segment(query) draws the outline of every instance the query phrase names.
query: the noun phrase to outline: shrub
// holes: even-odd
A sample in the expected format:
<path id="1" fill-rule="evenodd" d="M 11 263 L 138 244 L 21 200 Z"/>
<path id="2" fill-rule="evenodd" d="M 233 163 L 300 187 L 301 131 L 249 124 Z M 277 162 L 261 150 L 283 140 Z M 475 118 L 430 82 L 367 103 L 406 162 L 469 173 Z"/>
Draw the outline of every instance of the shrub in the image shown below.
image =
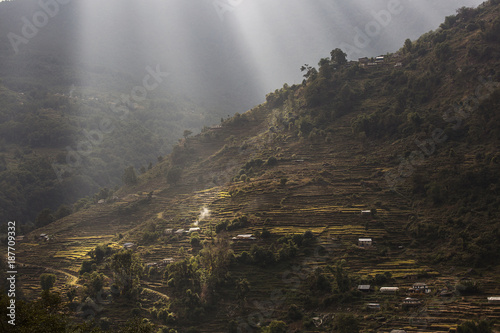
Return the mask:
<path id="1" fill-rule="evenodd" d="M 91 260 L 87 259 L 82 262 L 81 267 L 79 271 L 80 276 L 81 275 L 85 273 L 89 273 L 92 272 L 93 268 L 92 264 L 93 265 L 95 263 L 94 260 Z"/>
<path id="2" fill-rule="evenodd" d="M 267 266 L 275 262 L 275 260 L 274 253 L 270 250 L 263 247 L 258 246 L 254 244 L 251 248 L 250 251 L 253 261 L 263 267 Z"/>
<path id="3" fill-rule="evenodd" d="M 263 239 L 270 238 L 272 234 L 271 233 L 267 228 L 263 228 L 262 233 L 261 231 L 261 236 Z"/>
<path id="4" fill-rule="evenodd" d="M 286 333 L 288 328 L 285 322 L 281 321 L 272 321 L 269 326 L 263 329 L 262 332 L 267 333 Z"/>
<path id="5" fill-rule="evenodd" d="M 41 286 L 44 291 L 47 291 L 51 289 L 54 285 L 56 280 L 56 276 L 53 274 L 52 274 L 45 273 L 40 276 L 40 280 Z"/>
<path id="6" fill-rule="evenodd" d="M 276 157 L 273 156 L 269 157 L 269 158 L 266 163 L 266 165 L 271 166 L 272 166 L 276 165 L 278 161 L 277 161 Z"/>
<path id="7" fill-rule="evenodd" d="M 243 251 L 237 258 L 237 261 L 241 263 L 248 264 L 252 263 L 252 256 L 247 251 Z"/>
<path id="8" fill-rule="evenodd" d="M 172 167 L 167 173 L 166 177 L 169 184 L 171 184 L 175 185 L 180 180 L 182 173 L 182 169 L 179 167 Z"/>
<path id="9" fill-rule="evenodd" d="M 335 321 L 336 332 L 343 333 L 358 333 L 359 331 L 359 322 L 357 318 L 350 314 L 342 314 L 338 315 Z"/>
<path id="10" fill-rule="evenodd" d="M 190 243 L 192 247 L 198 247 L 200 244 L 200 238 L 198 234 L 199 233 L 193 233 L 191 236 Z"/>
<path id="11" fill-rule="evenodd" d="M 289 307 L 288 312 L 288 318 L 291 320 L 295 321 L 299 320 L 303 318 L 303 314 L 298 306 L 294 304 L 293 304 Z"/>
<path id="12" fill-rule="evenodd" d="M 459 333 L 492 333 L 493 331 L 493 326 L 491 322 L 484 320 L 482 320 L 478 322 L 474 321 L 467 321 L 457 326 L 457 328 L 456 332 Z"/>

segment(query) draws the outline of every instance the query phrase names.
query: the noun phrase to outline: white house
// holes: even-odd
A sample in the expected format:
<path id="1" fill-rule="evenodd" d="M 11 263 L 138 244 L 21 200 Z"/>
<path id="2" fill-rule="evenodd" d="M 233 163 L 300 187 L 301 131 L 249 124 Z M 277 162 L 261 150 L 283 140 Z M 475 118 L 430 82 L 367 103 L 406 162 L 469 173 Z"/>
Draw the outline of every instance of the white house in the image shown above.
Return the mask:
<path id="1" fill-rule="evenodd" d="M 420 293 L 428 293 L 431 291 L 425 283 L 418 282 L 420 283 L 414 283 L 411 289 L 410 290 L 411 292 Z"/>
<path id="2" fill-rule="evenodd" d="M 358 246 L 363 247 L 371 247 L 373 244 L 373 242 L 371 238 L 359 238 L 358 241 Z"/>
<path id="3" fill-rule="evenodd" d="M 381 293 L 395 293 L 399 292 L 399 287 L 381 287 L 380 290 Z"/>
<path id="4" fill-rule="evenodd" d="M 373 287 L 370 285 L 358 285 L 358 290 L 364 292 L 369 292 L 373 291 Z"/>
<path id="5" fill-rule="evenodd" d="M 403 300 L 403 305 L 410 307 L 413 307 L 421 305 L 422 301 L 416 298 L 415 298 L 408 297 Z"/>
<path id="6" fill-rule="evenodd" d="M 360 215 L 362 216 L 366 216 L 368 217 L 372 215 L 372 211 L 370 210 L 362 210 Z"/>
<path id="7" fill-rule="evenodd" d="M 492 296 L 487 298 L 488 302 L 488 303 L 493 304 L 500 304 L 500 296 Z"/>
<path id="8" fill-rule="evenodd" d="M 367 307 L 367 309 L 375 310 L 379 310 L 380 308 L 380 304 L 378 303 L 368 303 L 366 307 Z"/>
<path id="9" fill-rule="evenodd" d="M 255 238 L 252 234 L 239 234 L 241 235 L 236 235 L 238 236 L 231 238 L 234 240 L 256 240 L 256 236 Z"/>

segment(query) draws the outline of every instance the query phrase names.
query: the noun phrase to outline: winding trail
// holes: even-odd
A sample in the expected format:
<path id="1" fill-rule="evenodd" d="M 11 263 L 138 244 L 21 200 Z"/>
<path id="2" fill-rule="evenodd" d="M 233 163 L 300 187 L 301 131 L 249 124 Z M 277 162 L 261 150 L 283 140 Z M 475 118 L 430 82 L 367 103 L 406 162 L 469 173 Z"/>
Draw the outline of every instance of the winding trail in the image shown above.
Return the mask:
<path id="1" fill-rule="evenodd" d="M 81 286 L 81 285 L 77 283 L 78 279 L 78 277 L 65 271 L 49 267 L 39 265 L 22 263 L 21 262 L 17 262 L 17 266 L 21 268 L 22 267 L 30 267 L 41 268 L 52 272 L 59 273 L 64 275 L 68 278 L 67 281 L 69 285 L 76 285 Z"/>

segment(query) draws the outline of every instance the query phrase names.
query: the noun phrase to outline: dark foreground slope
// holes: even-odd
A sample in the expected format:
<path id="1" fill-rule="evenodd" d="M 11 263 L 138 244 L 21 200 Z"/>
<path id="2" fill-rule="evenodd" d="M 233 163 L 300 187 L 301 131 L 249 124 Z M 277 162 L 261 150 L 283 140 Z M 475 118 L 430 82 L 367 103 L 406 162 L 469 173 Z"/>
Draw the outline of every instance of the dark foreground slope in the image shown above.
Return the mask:
<path id="1" fill-rule="evenodd" d="M 116 197 L 57 221 L 28 235 L 18 248 L 22 288 L 29 299 L 39 294 L 39 275 L 44 272 L 56 274 L 55 291 L 62 293 L 63 305 L 80 322 L 84 316 L 104 328 L 125 323 L 132 315 L 146 318 L 157 326 L 184 332 L 300 332 L 388 332 L 393 329 L 404 329 L 408 332 L 452 332 L 466 320 L 499 321 L 500 309 L 486 299 L 499 294 L 498 244 L 500 239 L 498 183 L 499 166 L 499 65 L 500 7 L 494 0 L 475 10 L 462 8 L 456 16 L 447 18 L 441 29 L 408 43 L 398 53 L 386 55 L 383 63 L 368 66 L 344 62 L 341 55 L 321 61 L 319 69 L 307 68 L 305 84 L 281 89 L 268 96 L 266 103 L 180 142 L 169 157 L 138 178 L 137 182 L 116 192 Z M 409 291 L 418 282 L 427 284 L 429 290 L 422 293 Z M 372 238 L 372 246 L 360 246 L 359 238 Z M 371 285 L 374 291 L 360 292 L 357 285 Z M 77 287 L 74 298 L 69 303 L 65 293 Z M 382 287 L 399 287 L 397 293 L 384 293 Z M 252 234 L 256 239 L 232 239 L 243 234 Z M 125 243 L 133 243 L 130 251 L 120 251 Z M 41 232 L 49 235 L 49 241 L 40 239 Z"/>

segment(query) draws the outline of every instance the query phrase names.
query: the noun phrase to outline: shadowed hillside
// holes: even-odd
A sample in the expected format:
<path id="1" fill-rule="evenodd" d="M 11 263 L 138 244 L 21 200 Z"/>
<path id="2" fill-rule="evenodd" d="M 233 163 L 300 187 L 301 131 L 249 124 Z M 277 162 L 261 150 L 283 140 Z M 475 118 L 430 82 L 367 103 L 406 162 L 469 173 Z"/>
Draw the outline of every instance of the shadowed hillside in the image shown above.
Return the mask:
<path id="1" fill-rule="evenodd" d="M 447 18 L 440 28 L 413 41 L 408 40 L 400 50 L 375 59 L 348 61 L 343 50 L 336 49 L 316 67 L 304 66 L 304 83 L 282 88 L 266 96 L 266 102 L 242 114 L 238 114 L 193 136 L 187 132 L 170 154 L 140 176 L 130 171 L 126 185 L 113 193 L 102 193 L 101 201 L 29 233 L 18 247 L 17 256 L 23 292 L 30 301 L 40 295 L 40 275 L 45 272 L 57 276 L 52 290 L 62 295 L 57 314 L 65 313 L 76 322 L 116 331 L 120 325 L 149 332 L 296 332 L 389 332 L 395 328 L 411 332 L 493 332 L 499 328 L 500 308 L 487 299 L 498 295 L 500 235 L 499 213 L 500 79 L 500 3 L 490 0 L 477 9 L 463 8 Z M 38 302 L 48 299 L 49 291 Z"/>

